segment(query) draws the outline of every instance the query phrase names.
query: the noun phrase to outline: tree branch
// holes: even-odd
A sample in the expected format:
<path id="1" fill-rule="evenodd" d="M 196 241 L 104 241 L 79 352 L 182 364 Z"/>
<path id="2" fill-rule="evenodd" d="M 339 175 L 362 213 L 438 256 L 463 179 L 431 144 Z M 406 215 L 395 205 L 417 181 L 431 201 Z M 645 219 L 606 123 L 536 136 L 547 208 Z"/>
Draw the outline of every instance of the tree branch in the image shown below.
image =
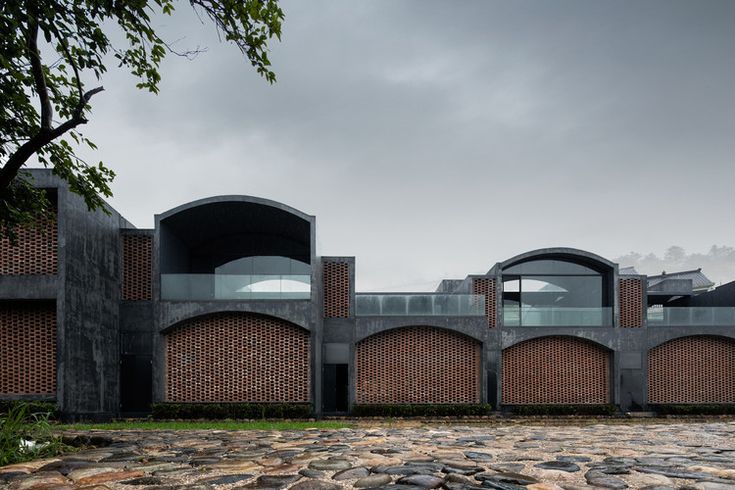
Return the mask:
<path id="1" fill-rule="evenodd" d="M 39 97 L 41 106 L 41 127 L 42 131 L 46 131 L 51 130 L 53 111 L 49 96 L 40 56 L 37 44 L 38 28 L 38 20 L 33 12 L 29 1 L 28 30 L 26 34 L 26 42 L 29 53 L 29 58 L 31 62 L 31 71 L 34 79 L 35 87 Z"/>
<path id="2" fill-rule="evenodd" d="M 42 129 L 22 145 L 17 148 L 0 170 L 0 191 L 6 189 L 17 175 L 20 169 L 33 154 L 37 152 L 50 142 L 72 129 L 88 122 L 83 113 L 85 107 L 93 95 L 105 90 L 101 86 L 90 90 L 82 95 L 80 101 L 71 118 L 55 128 L 48 130 Z"/>
<path id="3" fill-rule="evenodd" d="M 77 90 L 80 102 L 83 96 L 83 90 L 80 76 L 78 68 L 76 63 L 72 56 L 67 44 L 66 40 L 61 37 L 55 29 L 53 29 L 65 54 L 65 56 L 72 67 L 74 72 Z"/>

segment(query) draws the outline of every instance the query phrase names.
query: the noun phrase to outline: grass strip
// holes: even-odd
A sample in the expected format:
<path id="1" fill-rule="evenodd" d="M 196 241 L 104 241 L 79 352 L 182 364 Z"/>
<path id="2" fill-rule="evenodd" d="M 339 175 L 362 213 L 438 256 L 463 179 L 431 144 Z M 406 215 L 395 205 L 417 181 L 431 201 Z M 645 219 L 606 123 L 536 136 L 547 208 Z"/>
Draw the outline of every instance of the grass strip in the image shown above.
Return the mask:
<path id="1" fill-rule="evenodd" d="M 61 424 L 53 427 L 57 430 L 290 430 L 319 429 L 334 429 L 349 428 L 354 425 L 347 422 L 337 421 L 236 421 L 219 420 L 211 421 L 164 421 L 131 420 L 106 423 L 87 423 Z"/>

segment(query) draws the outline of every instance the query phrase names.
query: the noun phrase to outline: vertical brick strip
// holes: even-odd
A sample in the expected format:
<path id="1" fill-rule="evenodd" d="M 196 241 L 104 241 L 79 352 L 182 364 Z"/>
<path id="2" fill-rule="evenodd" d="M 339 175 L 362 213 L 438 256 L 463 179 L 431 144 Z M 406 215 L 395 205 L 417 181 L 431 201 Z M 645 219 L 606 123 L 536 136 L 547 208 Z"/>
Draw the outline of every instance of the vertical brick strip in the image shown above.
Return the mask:
<path id="1" fill-rule="evenodd" d="M 495 280 L 492 278 L 475 278 L 473 281 L 473 294 L 481 295 L 485 295 L 485 312 L 489 327 L 492 328 L 496 328 L 496 299 Z"/>
<path id="2" fill-rule="evenodd" d="M 47 395 L 55 397 L 56 391 L 56 315 L 54 303 L 34 303 L 25 304 L 9 303 L 0 303 L 0 394 L 25 395 Z"/>
<path id="3" fill-rule="evenodd" d="M 650 350 L 648 358 L 648 401 L 652 404 L 735 403 L 735 341 L 723 337 L 709 336 L 688 336 L 666 342 Z"/>
<path id="4" fill-rule="evenodd" d="M 568 337 L 544 337 L 521 342 L 502 351 L 502 403 L 508 405 L 543 404 L 602 404 L 610 402 L 610 355 L 607 350 L 583 339 Z"/>
<path id="5" fill-rule="evenodd" d="M 148 235 L 130 235 L 126 234 L 122 237 L 123 243 L 123 277 L 122 300 L 150 300 L 152 296 L 151 290 L 152 268 L 152 237 Z"/>
<path id="6" fill-rule="evenodd" d="M 619 280 L 620 314 L 620 327 L 627 328 L 638 328 L 643 326 L 643 289 L 642 280 L 635 278 L 627 278 Z"/>
<path id="7" fill-rule="evenodd" d="M 166 335 L 166 360 L 167 400 L 175 402 L 310 402 L 310 336 L 309 332 L 285 321 L 274 318 L 242 313 L 227 313 L 194 319 L 176 328 Z"/>
<path id="8" fill-rule="evenodd" d="M 17 229 L 18 238 L 16 245 L 12 245 L 7 238 L 0 239 L 0 275 L 56 275 L 58 270 L 58 248 L 57 221 L 55 216 L 39 227 L 30 226 Z"/>
<path id="9" fill-rule="evenodd" d="M 348 318 L 350 315 L 350 293 L 349 264 L 346 262 L 325 262 L 323 266 L 323 284 L 324 318 Z"/>
<path id="10" fill-rule="evenodd" d="M 472 339 L 451 331 L 429 327 L 418 326 L 386 331 L 369 337 L 358 343 L 356 350 L 356 403 L 370 404 L 389 403 L 476 403 L 480 401 L 480 344 Z"/>

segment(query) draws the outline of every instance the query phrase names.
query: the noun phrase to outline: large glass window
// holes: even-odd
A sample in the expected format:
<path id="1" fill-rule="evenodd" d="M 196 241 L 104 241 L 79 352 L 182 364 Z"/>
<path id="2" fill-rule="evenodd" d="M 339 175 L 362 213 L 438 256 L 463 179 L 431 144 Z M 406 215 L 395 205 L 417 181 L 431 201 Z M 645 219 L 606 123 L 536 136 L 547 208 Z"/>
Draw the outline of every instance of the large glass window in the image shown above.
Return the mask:
<path id="1" fill-rule="evenodd" d="M 611 320 L 611 310 L 607 296 L 606 275 L 584 265 L 566 261 L 546 259 L 526 262 L 506 268 L 503 272 L 503 292 L 504 324 L 510 326 L 557 326 L 608 325 Z"/>

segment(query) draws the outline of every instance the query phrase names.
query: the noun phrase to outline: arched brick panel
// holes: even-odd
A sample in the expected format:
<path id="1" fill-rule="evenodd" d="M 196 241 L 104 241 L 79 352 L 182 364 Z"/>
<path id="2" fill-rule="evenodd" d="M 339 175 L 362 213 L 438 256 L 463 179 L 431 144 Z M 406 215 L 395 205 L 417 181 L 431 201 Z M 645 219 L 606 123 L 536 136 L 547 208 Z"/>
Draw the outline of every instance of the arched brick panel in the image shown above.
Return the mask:
<path id="1" fill-rule="evenodd" d="M 356 349 L 356 401 L 360 404 L 478 403 L 480 399 L 480 370 L 481 348 L 479 343 L 461 334 L 447 330 L 423 326 L 414 326 L 385 331 L 366 338 L 358 343 Z"/>
<path id="2" fill-rule="evenodd" d="M 56 310 L 54 302 L 32 302 L 28 303 L 0 303 L 0 395 L 47 395 L 53 399 L 56 395 Z"/>
<path id="3" fill-rule="evenodd" d="M 547 404 L 602 404 L 610 402 L 610 350 L 586 340 L 572 337 L 553 336 L 533 339 L 516 344 L 502 351 L 502 403 L 506 405 Z"/>
<path id="4" fill-rule="evenodd" d="M 165 337 L 166 355 L 166 400 L 174 402 L 310 402 L 310 333 L 288 322 L 276 318 L 244 313 L 223 313 L 190 320 L 168 332 Z"/>
<path id="5" fill-rule="evenodd" d="M 683 337 L 671 340 L 650 349 L 648 357 L 648 402 L 655 404 L 735 403 L 735 341 L 724 337 L 700 335 Z"/>

